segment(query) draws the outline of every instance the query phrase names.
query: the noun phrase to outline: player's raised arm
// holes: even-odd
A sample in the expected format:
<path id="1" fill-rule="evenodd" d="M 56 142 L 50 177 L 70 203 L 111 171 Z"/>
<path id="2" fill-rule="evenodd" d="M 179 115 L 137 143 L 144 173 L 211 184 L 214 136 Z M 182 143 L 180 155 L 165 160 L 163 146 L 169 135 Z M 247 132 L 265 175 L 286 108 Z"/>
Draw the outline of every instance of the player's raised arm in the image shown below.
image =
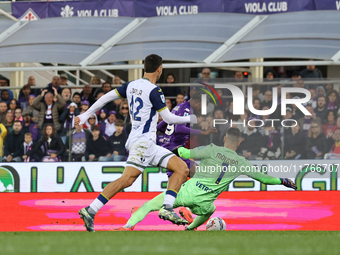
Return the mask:
<path id="1" fill-rule="evenodd" d="M 99 110 L 109 102 L 113 101 L 120 98 L 126 98 L 126 88 L 128 84 L 129 83 L 125 83 L 125 84 L 107 93 L 98 99 L 86 112 L 81 115 L 77 116 L 75 119 L 75 125 L 85 124 L 86 120 L 88 119 L 96 112 Z"/>

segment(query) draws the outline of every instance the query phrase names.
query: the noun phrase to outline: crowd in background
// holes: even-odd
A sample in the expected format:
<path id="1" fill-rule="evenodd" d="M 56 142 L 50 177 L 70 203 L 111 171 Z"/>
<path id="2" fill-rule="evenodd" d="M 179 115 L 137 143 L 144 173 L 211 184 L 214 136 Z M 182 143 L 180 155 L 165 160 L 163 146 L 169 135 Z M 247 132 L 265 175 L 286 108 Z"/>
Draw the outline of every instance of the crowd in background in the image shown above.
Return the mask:
<path id="1" fill-rule="evenodd" d="M 131 122 L 129 112 L 129 105 L 127 100 L 118 99 L 105 105 L 102 109 L 91 116 L 84 125 L 74 126 L 75 116 L 84 113 L 96 100 L 113 89 L 110 82 L 101 83 L 100 77 L 94 76 L 89 84 L 83 86 L 81 92 L 74 92 L 68 87 L 61 89 L 60 85 L 67 85 L 68 77 L 65 73 L 59 76 L 54 76 L 50 84 L 43 89 L 37 89 L 34 76 L 29 77 L 28 83 L 21 89 L 17 100 L 8 86 L 8 80 L 0 76 L 0 154 L 2 162 L 47 162 L 70 161 L 124 161 L 128 153 L 125 148 L 125 143 L 131 130 Z M 223 138 L 230 125 L 232 119 L 234 127 L 238 127 L 243 133 L 237 153 L 249 159 L 301 159 L 340 158 L 340 123 L 339 92 L 333 88 L 333 84 L 319 85 L 306 85 L 304 78 L 322 79 L 322 73 L 313 66 L 308 66 L 305 70 L 293 73 L 291 80 L 295 84 L 289 86 L 308 89 L 311 94 L 311 100 L 304 105 L 312 115 L 307 117 L 294 105 L 288 105 L 285 111 L 285 115 L 281 117 L 281 90 L 282 84 L 274 85 L 251 85 L 253 92 L 252 97 L 253 107 L 258 110 L 269 110 L 272 105 L 272 87 L 276 87 L 278 91 L 278 107 L 272 114 L 265 116 L 255 115 L 246 109 L 244 115 L 233 115 L 234 103 L 231 96 L 220 90 L 216 90 L 222 99 L 222 107 L 217 107 L 211 101 L 207 107 L 207 115 L 198 117 L 199 122 L 193 128 L 205 130 L 213 126 L 214 119 L 223 119 L 228 120 L 228 124 L 216 125 L 217 132 L 206 136 L 192 135 L 190 139 L 190 147 L 194 147 L 213 143 L 223 146 Z M 170 110 L 187 100 L 196 92 L 197 88 L 193 86 L 186 91 L 179 87 L 170 85 L 177 82 L 175 75 L 170 73 L 165 78 L 166 85 L 161 87 L 166 99 L 166 105 Z M 204 68 L 201 73 L 201 77 L 196 82 L 212 83 L 210 68 Z M 276 75 L 274 69 L 268 69 L 265 73 L 265 81 L 273 81 Z M 246 81 L 242 72 L 235 72 L 233 82 L 239 82 Z M 277 119 L 282 120 L 293 119 L 297 122 L 286 121 L 286 127 L 281 126 L 281 121 L 265 121 L 269 119 Z M 298 93 L 288 93 L 285 98 L 299 98 L 304 96 Z M 158 131 L 157 138 L 157 143 L 162 144 L 163 134 Z M 113 83 L 120 84 L 120 80 L 117 75 Z M 94 89 L 90 86 L 100 84 L 101 88 Z"/>

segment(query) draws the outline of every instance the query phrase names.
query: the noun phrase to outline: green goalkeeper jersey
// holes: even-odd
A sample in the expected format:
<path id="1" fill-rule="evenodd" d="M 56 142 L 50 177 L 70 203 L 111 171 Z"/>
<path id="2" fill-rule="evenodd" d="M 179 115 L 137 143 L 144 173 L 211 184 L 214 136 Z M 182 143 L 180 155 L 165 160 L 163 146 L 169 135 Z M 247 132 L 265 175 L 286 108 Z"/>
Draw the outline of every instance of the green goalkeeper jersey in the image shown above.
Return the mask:
<path id="1" fill-rule="evenodd" d="M 180 191 L 184 193 L 183 195 L 191 197 L 195 202 L 196 205 L 204 202 L 210 202 L 215 200 L 221 192 L 227 190 L 229 184 L 237 177 L 243 174 L 263 183 L 274 185 L 281 184 L 281 180 L 259 172 L 250 162 L 243 157 L 239 156 L 236 152 L 225 147 L 222 147 L 211 144 L 210 145 L 189 150 L 183 148 L 180 152 L 180 157 L 185 158 L 201 159 L 200 165 L 196 168 L 196 172 L 194 176 L 184 184 L 184 186 Z"/>

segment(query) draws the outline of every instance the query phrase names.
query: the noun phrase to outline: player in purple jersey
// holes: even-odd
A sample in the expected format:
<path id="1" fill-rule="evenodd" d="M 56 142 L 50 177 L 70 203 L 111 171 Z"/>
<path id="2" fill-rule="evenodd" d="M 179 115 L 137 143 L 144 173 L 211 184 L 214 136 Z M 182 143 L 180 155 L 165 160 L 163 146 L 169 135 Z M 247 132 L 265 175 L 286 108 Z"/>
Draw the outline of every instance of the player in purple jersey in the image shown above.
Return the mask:
<path id="1" fill-rule="evenodd" d="M 171 151 L 175 148 L 181 146 L 185 146 L 190 137 L 190 134 L 195 135 L 207 135 L 217 132 L 217 130 L 211 127 L 204 131 L 198 129 L 194 129 L 190 128 L 190 124 L 180 124 L 176 125 L 172 124 L 168 124 L 162 120 L 158 125 L 157 129 L 164 134 L 163 142 L 161 146 Z M 189 101 L 186 101 L 180 104 L 173 108 L 172 113 L 178 116 L 187 116 L 191 114 L 196 113 L 196 115 L 199 115 L 201 110 L 201 97 L 203 93 L 202 90 L 198 90 Z M 190 178 L 195 172 L 194 161 L 187 159 L 182 159 L 187 165 L 190 170 Z M 169 178 L 173 173 L 173 172 L 167 169 L 167 174 Z"/>

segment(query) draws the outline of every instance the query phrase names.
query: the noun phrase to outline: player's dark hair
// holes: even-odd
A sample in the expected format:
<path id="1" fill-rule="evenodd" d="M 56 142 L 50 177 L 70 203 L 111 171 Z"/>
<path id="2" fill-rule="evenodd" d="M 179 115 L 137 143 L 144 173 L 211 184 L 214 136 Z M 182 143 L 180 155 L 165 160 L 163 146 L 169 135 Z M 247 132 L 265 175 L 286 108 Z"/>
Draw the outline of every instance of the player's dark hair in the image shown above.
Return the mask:
<path id="1" fill-rule="evenodd" d="M 145 73 L 154 73 L 162 64 L 162 58 L 159 56 L 155 54 L 151 54 L 146 57 L 144 61 L 144 69 Z"/>
<path id="2" fill-rule="evenodd" d="M 226 136 L 228 140 L 236 144 L 238 144 L 239 140 L 239 139 L 241 136 L 241 131 L 237 128 L 232 127 L 228 129 Z"/>

